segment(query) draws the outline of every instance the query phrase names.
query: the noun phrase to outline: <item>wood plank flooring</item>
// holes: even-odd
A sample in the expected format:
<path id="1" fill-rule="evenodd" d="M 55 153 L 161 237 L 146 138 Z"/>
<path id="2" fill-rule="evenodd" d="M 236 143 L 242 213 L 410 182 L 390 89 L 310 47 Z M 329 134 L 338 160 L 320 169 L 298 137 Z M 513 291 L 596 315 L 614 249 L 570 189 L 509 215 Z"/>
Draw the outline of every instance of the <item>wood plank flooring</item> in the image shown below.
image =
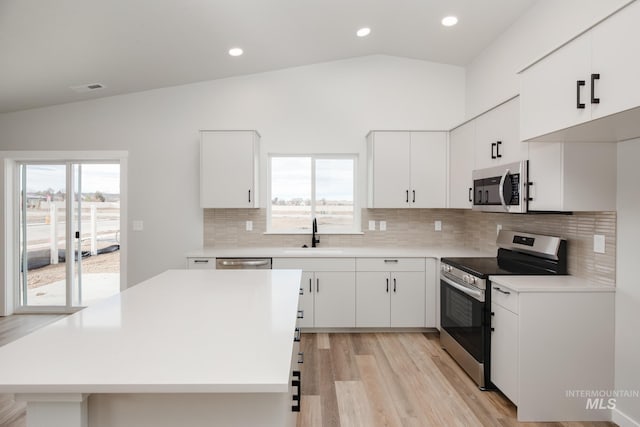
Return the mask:
<path id="1" fill-rule="evenodd" d="M 608 427 L 613 423 L 517 423 L 516 408 L 500 392 L 482 392 L 476 386 L 440 346 L 438 334 L 404 333 L 302 334 L 301 348 L 305 355 L 302 367 L 302 396 L 298 427 L 361 427 L 383 426 L 404 427 L 451 426 L 470 427 L 474 426 L 495 427 Z M 0 318 L 0 347 L 62 317 L 58 315 L 15 315 Z M 15 402 L 12 395 L 0 394 L 0 427 L 26 427 L 24 405 Z"/>
<path id="2" fill-rule="evenodd" d="M 0 347 L 30 333 L 65 316 L 63 315 L 11 315 L 13 316 L 0 317 Z M 11 394 L 0 394 L 0 427 L 26 427 L 25 411 L 25 407 L 24 403 L 16 403 Z M 11 367 L 2 366 L 0 369 L 11 369 Z M 47 362 L 43 356 L 43 363 Z"/>
<path id="3" fill-rule="evenodd" d="M 302 368 L 302 408 L 297 427 L 320 427 L 383 426 L 404 427 L 451 426 L 470 427 L 475 426 L 496 427 L 608 427 L 616 424 L 604 422 L 517 423 L 515 406 L 498 391 L 481 392 L 449 355 L 440 348 L 438 333 L 368 333 L 346 334 L 302 334 L 301 349 L 305 353 Z"/>

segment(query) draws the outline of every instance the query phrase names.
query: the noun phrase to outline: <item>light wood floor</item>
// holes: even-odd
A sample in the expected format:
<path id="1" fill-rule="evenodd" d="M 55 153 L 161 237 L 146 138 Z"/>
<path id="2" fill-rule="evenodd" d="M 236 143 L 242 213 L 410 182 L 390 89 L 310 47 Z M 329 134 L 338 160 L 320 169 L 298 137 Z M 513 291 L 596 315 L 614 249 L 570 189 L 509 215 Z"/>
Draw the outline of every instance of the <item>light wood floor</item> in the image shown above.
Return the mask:
<path id="1" fill-rule="evenodd" d="M 302 368 L 302 406 L 298 423 L 299 427 L 353 427 L 391 426 L 424 427 L 428 426 L 493 427 L 533 426 L 546 427 L 596 427 L 615 426 L 611 423 L 517 423 L 515 408 L 500 392 L 482 392 L 440 347 L 438 334 L 403 333 L 367 334 L 303 334 L 301 344 L 305 359 Z M 0 318 L 0 346 L 19 338 L 62 317 L 58 315 L 15 315 Z M 0 427 L 26 427 L 24 406 L 14 402 L 12 395 L 0 394 Z"/>
<path id="2" fill-rule="evenodd" d="M 30 333 L 65 316 L 61 315 L 11 315 L 13 316 L 0 317 L 0 346 L 4 345 Z M 13 399 L 13 395 L 7 394 L 0 394 L 0 427 L 26 427 L 25 412 L 25 408 L 23 403 L 16 403 Z M 46 363 L 46 355 L 43 353 L 43 363 Z M 0 369 L 11 369 L 11 367 L 3 366 Z"/>
<path id="3" fill-rule="evenodd" d="M 616 425 L 611 423 L 517 423 L 516 408 L 500 392 L 481 392 L 449 355 L 441 349 L 438 334 L 404 333 L 365 333 L 361 334 L 303 334 L 301 344 L 304 357 L 302 368 L 302 404 L 298 427 L 333 426 L 412 426 L 509 427 L 513 426 L 560 427 L 602 427 Z"/>

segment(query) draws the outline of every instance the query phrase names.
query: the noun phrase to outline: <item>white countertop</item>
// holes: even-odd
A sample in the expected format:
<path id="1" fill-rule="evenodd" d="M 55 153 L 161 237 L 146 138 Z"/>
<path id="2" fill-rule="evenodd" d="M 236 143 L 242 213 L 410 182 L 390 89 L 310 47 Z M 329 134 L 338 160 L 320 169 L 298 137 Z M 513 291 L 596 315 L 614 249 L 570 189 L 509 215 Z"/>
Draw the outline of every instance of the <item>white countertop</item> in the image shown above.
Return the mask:
<path id="1" fill-rule="evenodd" d="M 301 274 L 300 270 L 169 270 L 123 292 L 65 318 L 0 348 L 0 392 L 17 393 L 160 393 L 287 392 L 289 380 Z"/>
<path id="2" fill-rule="evenodd" d="M 615 292 L 615 287 L 591 283 L 586 279 L 573 276 L 490 276 L 489 278 L 493 285 L 501 285 L 517 292 Z"/>
<path id="3" fill-rule="evenodd" d="M 496 252 L 481 251 L 460 246 L 452 247 L 425 246 L 413 248 L 381 247 L 323 247 L 311 248 L 291 247 L 287 248 L 279 247 L 234 248 L 228 247 L 208 247 L 186 253 L 187 258 L 209 257 L 246 258 L 294 258 L 298 257 L 311 258 L 332 258 L 351 257 L 355 258 L 376 257 L 423 257 L 427 258 L 496 256 Z"/>

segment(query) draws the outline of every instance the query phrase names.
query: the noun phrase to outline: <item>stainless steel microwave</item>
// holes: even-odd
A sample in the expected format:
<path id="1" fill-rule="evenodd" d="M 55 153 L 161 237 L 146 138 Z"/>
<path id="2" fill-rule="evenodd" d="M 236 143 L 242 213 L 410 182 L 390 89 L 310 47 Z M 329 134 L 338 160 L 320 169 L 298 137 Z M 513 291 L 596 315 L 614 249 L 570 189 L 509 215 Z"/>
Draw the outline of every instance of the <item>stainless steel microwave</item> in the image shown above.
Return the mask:
<path id="1" fill-rule="evenodd" d="M 473 209 L 483 211 L 492 212 L 523 213 L 527 212 L 528 198 L 528 178 L 527 174 L 528 164 L 527 160 L 474 171 L 473 172 Z"/>

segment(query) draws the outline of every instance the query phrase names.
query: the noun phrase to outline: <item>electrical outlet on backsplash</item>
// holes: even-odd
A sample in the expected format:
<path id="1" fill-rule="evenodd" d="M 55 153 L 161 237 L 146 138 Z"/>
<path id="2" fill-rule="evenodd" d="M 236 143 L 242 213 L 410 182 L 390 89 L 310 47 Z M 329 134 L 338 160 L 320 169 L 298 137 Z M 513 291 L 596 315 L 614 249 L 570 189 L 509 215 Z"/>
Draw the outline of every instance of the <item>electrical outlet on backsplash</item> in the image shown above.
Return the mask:
<path id="1" fill-rule="evenodd" d="M 495 252 L 496 230 L 499 223 L 503 229 L 559 236 L 568 240 L 569 262 L 569 273 L 606 285 L 615 286 L 615 250 L 616 234 L 616 212 L 582 212 L 571 215 L 557 214 L 513 214 L 489 213 L 456 209 L 361 209 L 361 235 L 322 235 L 322 247 L 378 247 L 463 246 Z M 267 209 L 204 209 L 203 221 L 204 237 L 204 246 L 233 247 L 298 247 L 309 242 L 308 235 L 281 235 L 265 234 Z M 607 252 L 603 254 L 593 252 L 593 234 L 604 235 L 607 243 Z M 385 232 L 368 230 L 369 221 L 386 221 L 389 226 Z M 442 231 L 434 231 L 434 221 L 442 221 Z M 253 221 L 253 232 L 246 232 L 246 221 Z"/>

